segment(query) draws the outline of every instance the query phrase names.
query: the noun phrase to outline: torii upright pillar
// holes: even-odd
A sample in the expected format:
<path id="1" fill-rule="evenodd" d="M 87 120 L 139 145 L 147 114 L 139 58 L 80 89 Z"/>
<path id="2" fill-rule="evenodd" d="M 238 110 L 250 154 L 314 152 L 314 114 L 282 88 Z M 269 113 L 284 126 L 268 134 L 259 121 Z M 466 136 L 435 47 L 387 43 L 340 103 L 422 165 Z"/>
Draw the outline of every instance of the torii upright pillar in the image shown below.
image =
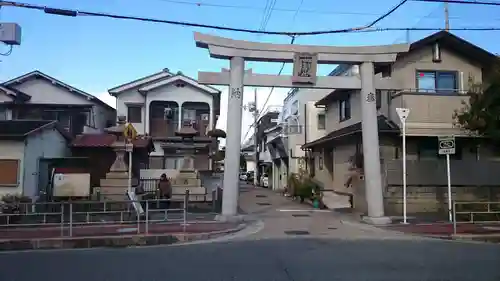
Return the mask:
<path id="1" fill-rule="evenodd" d="M 225 154 L 223 190 L 222 207 L 222 215 L 228 217 L 237 215 L 238 208 L 240 163 L 242 123 L 243 89 L 244 65 L 244 59 L 241 57 L 232 57 L 230 60 L 230 79 L 228 95 L 227 130 Z"/>

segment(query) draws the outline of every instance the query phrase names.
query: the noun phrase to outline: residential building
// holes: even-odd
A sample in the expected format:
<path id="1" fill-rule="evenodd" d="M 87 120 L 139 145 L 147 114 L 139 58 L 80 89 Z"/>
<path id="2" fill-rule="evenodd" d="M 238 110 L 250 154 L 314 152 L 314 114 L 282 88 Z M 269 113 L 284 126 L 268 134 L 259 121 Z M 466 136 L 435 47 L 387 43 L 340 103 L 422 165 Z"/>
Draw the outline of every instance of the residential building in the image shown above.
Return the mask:
<path id="1" fill-rule="evenodd" d="M 48 179 L 50 177 L 48 169 L 41 169 L 45 160 L 65 157 L 69 155 L 68 143 L 71 139 L 70 135 L 54 121 L 14 120 L 2 120 L 0 126 L 0 196 L 7 194 L 17 194 L 27 196 L 33 198 L 34 200 L 40 196 L 40 191 L 44 190 L 45 185 L 49 183 Z"/>
<path id="2" fill-rule="evenodd" d="M 216 139 L 206 134 L 215 128 L 220 112 L 220 91 L 212 87 L 200 84 L 194 79 L 184 75 L 180 71 L 176 74 L 171 73 L 167 68 L 157 73 L 120 85 L 109 90 L 110 94 L 116 98 L 117 115 L 126 116 L 128 121 L 135 127 L 139 134 L 152 136 L 156 150 L 150 154 L 149 169 L 181 169 L 184 151 L 189 150 L 196 154 L 194 163 L 197 170 L 212 170 L 212 162 L 209 157 L 212 150 L 216 149 Z M 193 137 L 188 140 L 181 136 L 192 135 Z"/>
<path id="3" fill-rule="evenodd" d="M 115 122 L 116 116 L 116 112 L 113 108 L 97 98 L 85 92 L 37 70 L 17 77 L 5 82 L 0 85 L 0 120 L 57 120 L 61 126 L 69 132 L 73 136 L 84 133 L 98 133 Z"/>
<path id="4" fill-rule="evenodd" d="M 499 160 L 490 144 L 472 136 L 455 125 L 453 116 L 454 112 L 468 102 L 467 92 L 473 84 L 482 83 L 493 66 L 498 60 L 496 56 L 446 31 L 441 31 L 413 43 L 407 53 L 398 54 L 397 59 L 392 65 L 376 65 L 376 79 L 389 79 L 394 88 L 390 91 L 376 91 L 375 95 L 378 112 L 378 125 L 386 212 L 390 214 L 402 214 L 402 160 L 400 121 L 395 108 L 409 108 L 410 113 L 406 123 L 407 147 L 408 212 L 442 212 L 446 207 L 446 172 L 444 156 L 438 154 L 438 136 L 455 135 L 457 144 L 456 153 L 451 156 L 451 183 L 454 188 L 454 199 L 472 200 L 494 200 L 490 197 L 500 195 L 500 177 L 495 171 L 500 168 L 499 163 L 490 160 Z M 315 104 L 326 111 L 326 135 L 301 146 L 312 154 L 310 169 L 311 174 L 325 189 L 332 189 L 341 194 L 354 194 L 356 208 L 365 211 L 363 176 L 355 177 L 357 183 L 350 187 L 345 182 L 353 174 L 352 167 L 362 168 L 361 100 L 359 91 L 335 90 Z M 341 65 L 334 71 L 334 75 L 358 75 L 357 67 Z"/>
<path id="5" fill-rule="evenodd" d="M 282 189 L 287 185 L 287 181 L 289 174 L 298 173 L 300 169 L 306 169 L 305 151 L 300 147 L 306 143 L 324 136 L 326 131 L 326 115 L 324 109 L 315 107 L 315 103 L 329 93 L 332 90 L 323 89 L 295 88 L 290 90 L 283 102 L 283 108 L 279 116 L 279 125 L 268 133 L 275 134 L 278 129 L 282 131 L 277 135 L 268 139 L 268 145 L 273 152 L 271 155 L 274 164 L 273 168 L 280 171 L 274 182 L 273 189 Z"/>
<path id="6" fill-rule="evenodd" d="M 255 171 L 256 167 L 255 150 L 255 136 L 251 136 L 246 142 L 242 144 L 241 153 L 245 156 L 246 164 L 246 171 Z"/>
<path id="7" fill-rule="evenodd" d="M 269 173 L 272 168 L 272 160 L 267 144 L 267 137 L 266 130 L 276 126 L 281 108 L 280 106 L 268 106 L 260 115 L 255 126 L 257 130 L 256 136 L 257 154 L 258 152 L 257 162 L 257 166 L 258 172 L 257 175 L 260 183 L 260 177 L 265 173 Z"/>

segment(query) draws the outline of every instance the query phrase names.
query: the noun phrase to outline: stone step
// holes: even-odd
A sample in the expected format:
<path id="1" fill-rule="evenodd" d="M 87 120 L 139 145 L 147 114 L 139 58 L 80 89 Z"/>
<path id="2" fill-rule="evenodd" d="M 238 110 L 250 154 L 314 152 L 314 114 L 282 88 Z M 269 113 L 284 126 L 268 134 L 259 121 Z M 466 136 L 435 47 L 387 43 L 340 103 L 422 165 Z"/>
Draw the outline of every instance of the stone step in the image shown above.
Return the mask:
<path id="1" fill-rule="evenodd" d="M 109 179 L 128 179 L 128 172 L 110 172 L 106 174 L 106 178 Z"/>
<path id="2" fill-rule="evenodd" d="M 197 186 L 199 187 L 173 187 L 172 189 L 172 193 L 175 194 L 185 194 L 186 190 L 189 190 L 190 195 L 202 195 L 206 194 L 206 189 L 203 187 Z"/>
<path id="3" fill-rule="evenodd" d="M 172 180 L 172 185 L 184 185 L 191 186 L 195 185 L 197 186 L 201 186 L 201 180 L 197 179 L 187 178 L 179 179 L 181 178 L 177 178 Z"/>
<path id="4" fill-rule="evenodd" d="M 107 179 L 102 179 L 100 180 L 100 184 L 101 186 L 118 187 L 128 186 L 128 179 L 113 179 L 105 178 Z"/>

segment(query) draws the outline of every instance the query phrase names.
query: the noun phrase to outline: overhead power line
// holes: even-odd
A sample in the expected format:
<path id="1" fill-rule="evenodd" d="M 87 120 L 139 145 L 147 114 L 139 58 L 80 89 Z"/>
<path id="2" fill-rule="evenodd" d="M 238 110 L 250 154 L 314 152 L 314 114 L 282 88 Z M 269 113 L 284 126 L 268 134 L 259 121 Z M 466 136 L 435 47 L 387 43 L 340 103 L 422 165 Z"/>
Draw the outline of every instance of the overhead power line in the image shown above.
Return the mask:
<path id="1" fill-rule="evenodd" d="M 196 1 L 174 0 L 150 0 L 152 1 L 169 3 L 182 5 L 186 5 L 198 7 L 209 7 L 226 9 L 247 10 L 262 11 L 265 7 L 260 6 L 246 5 L 222 4 L 212 3 L 200 1 Z M 301 9 L 301 13 L 305 14 L 328 15 L 345 15 L 350 16 L 354 15 L 359 16 L 379 16 L 382 14 L 377 13 L 336 10 L 320 9 L 322 10 L 310 9 Z M 297 10 L 290 8 L 283 8 L 275 7 L 273 11 L 280 12 L 294 12 Z M 466 17 L 454 16 L 450 16 L 450 19 L 463 19 Z M 493 18 L 490 20 L 500 20 L 500 18 Z M 405 18 L 409 18 L 406 15 Z M 419 19 L 418 15 L 416 18 Z"/>
<path id="2" fill-rule="evenodd" d="M 9 6 L 42 11 L 48 14 L 73 17 L 82 16 L 89 16 L 110 18 L 128 20 L 133 20 L 147 22 L 161 23 L 174 25 L 222 30 L 258 34 L 260 34 L 294 36 L 305 36 L 340 33 L 346 33 L 368 29 L 387 17 L 409 0 L 404 0 L 386 13 L 379 17 L 374 21 L 367 25 L 358 27 L 320 31 L 300 32 L 292 32 L 270 31 L 250 29 L 240 28 L 235 28 L 213 25 L 188 22 L 176 21 L 151 18 L 135 16 L 128 16 L 116 14 L 68 9 L 57 8 L 45 6 L 11 1 L 0 1 L 0 6 Z"/>
<path id="3" fill-rule="evenodd" d="M 222 26 L 176 21 L 151 18 L 134 16 L 128 16 L 115 14 L 86 11 L 64 9 L 24 3 L 8 1 L 0 1 L 0 7 L 4 6 L 8 6 L 42 11 L 48 14 L 75 17 L 80 15 L 83 16 L 89 16 L 140 21 L 147 22 L 160 23 L 190 27 L 195 27 L 219 30 L 257 34 L 277 35 L 286 36 L 310 36 L 341 33 L 364 32 L 398 31 L 407 30 L 422 30 L 435 31 L 442 30 L 442 28 L 428 28 L 424 29 L 414 28 L 372 28 L 372 26 L 395 11 L 395 10 L 390 11 L 380 17 L 375 21 L 368 25 L 359 27 L 351 28 L 318 31 L 300 32 L 265 31 L 241 28 L 233 28 Z M 499 28 L 491 27 L 493 28 L 451 28 L 450 31 L 456 31 L 460 30 L 469 31 L 486 31 L 499 30 Z M 415 1 L 425 1 L 423 0 L 412 0 Z M 401 3 L 407 2 L 409 0 L 406 0 Z"/>
<path id="4" fill-rule="evenodd" d="M 500 6 L 500 2 L 486 1 L 480 1 L 472 0 L 474 1 L 458 0 L 413 0 L 411 1 L 418 2 L 423 2 L 442 3 L 461 4 L 480 5 L 499 6 Z"/>

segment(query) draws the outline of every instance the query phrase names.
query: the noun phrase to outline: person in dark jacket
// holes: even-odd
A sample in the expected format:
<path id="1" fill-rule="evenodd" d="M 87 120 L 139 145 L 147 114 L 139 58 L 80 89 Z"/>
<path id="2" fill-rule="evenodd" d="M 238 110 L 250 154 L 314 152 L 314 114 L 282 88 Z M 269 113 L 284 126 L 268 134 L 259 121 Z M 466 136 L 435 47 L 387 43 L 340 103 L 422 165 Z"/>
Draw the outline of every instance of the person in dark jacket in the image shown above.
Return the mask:
<path id="1" fill-rule="evenodd" d="M 161 199 L 171 199 L 172 195 L 172 186 L 170 181 L 167 177 L 166 174 L 162 174 L 159 181 L 158 185 L 159 197 Z M 168 209 L 170 205 L 170 201 L 162 201 L 160 205 L 162 209 Z"/>

